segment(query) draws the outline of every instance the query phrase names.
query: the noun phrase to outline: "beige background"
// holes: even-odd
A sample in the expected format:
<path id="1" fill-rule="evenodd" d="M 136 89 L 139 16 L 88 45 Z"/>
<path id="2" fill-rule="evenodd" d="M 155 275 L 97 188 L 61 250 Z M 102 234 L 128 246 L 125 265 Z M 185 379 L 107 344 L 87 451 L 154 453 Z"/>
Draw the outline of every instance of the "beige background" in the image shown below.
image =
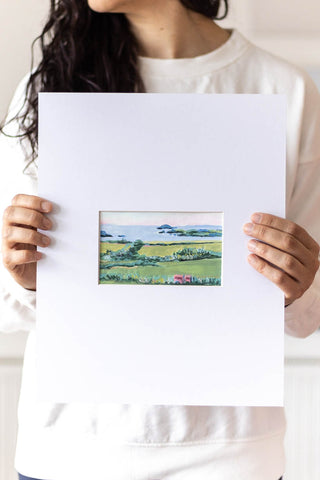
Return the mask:
<path id="1" fill-rule="evenodd" d="M 31 44 L 34 39 L 40 32 L 49 4 L 49 0 L 0 0 L 0 101 L 0 118 L 2 119 L 5 114 L 11 98 L 18 83 L 25 74 L 30 70 L 31 54 Z"/>

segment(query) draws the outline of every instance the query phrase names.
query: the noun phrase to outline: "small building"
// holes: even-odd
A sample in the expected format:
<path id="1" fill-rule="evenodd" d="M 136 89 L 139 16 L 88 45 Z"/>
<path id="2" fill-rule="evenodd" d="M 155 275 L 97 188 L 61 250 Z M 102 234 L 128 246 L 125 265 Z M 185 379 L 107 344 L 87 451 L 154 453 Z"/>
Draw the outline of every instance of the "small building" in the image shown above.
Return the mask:
<path id="1" fill-rule="evenodd" d="M 174 275 L 174 283 L 177 284 L 184 284 L 189 283 L 189 285 L 192 281 L 192 276 L 190 275 Z"/>

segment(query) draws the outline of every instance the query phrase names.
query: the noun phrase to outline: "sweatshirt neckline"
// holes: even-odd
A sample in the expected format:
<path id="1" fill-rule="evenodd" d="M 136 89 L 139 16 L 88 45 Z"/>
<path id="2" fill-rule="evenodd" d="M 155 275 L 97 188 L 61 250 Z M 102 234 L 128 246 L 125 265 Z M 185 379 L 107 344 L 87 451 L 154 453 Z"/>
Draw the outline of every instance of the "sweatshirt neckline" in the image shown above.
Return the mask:
<path id="1" fill-rule="evenodd" d="M 232 29 L 228 40 L 216 49 L 208 53 L 198 56 L 190 58 L 167 59 L 163 59 L 139 56 L 139 64 L 142 77 L 178 77 L 199 76 L 220 69 L 236 60 L 249 47 L 249 41 L 242 36 L 238 30 Z"/>

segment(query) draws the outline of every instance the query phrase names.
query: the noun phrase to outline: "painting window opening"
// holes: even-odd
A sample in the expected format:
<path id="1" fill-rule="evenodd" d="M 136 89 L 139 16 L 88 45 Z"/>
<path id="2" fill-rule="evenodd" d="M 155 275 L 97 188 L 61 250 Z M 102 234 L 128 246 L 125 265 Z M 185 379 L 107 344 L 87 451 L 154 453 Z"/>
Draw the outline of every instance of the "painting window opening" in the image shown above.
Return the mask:
<path id="1" fill-rule="evenodd" d="M 100 211 L 99 217 L 100 252 L 99 267 L 99 284 L 163 285 L 188 286 L 222 286 L 223 220 L 223 212 L 120 212 Z"/>

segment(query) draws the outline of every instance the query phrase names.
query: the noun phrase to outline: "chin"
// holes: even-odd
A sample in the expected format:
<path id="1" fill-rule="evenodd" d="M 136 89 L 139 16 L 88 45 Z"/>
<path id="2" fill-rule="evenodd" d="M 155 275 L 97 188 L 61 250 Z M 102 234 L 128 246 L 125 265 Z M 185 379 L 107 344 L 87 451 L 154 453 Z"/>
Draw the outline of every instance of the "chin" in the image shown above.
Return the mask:
<path id="1" fill-rule="evenodd" d="M 123 7 L 125 3 L 129 3 L 122 0 L 88 0 L 88 4 L 90 8 L 94 11 L 101 13 L 112 12 L 116 13 L 120 13 L 124 11 L 121 9 L 121 5 Z"/>

